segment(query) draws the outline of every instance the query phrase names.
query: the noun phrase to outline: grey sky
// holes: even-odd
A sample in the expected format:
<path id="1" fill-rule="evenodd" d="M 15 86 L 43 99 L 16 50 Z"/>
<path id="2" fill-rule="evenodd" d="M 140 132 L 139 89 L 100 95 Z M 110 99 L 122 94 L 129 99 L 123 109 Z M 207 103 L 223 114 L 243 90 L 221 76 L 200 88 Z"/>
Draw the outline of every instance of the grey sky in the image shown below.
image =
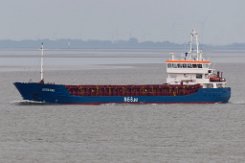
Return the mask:
<path id="1" fill-rule="evenodd" d="M 1 22 L 0 39 L 13 39 L 17 40 L 28 39 L 38 39 L 47 38 L 51 39 L 70 38 L 74 38 L 86 40 L 91 39 L 110 40 L 127 39 L 130 37 L 135 37 L 142 41 L 148 40 L 155 41 L 168 41 L 180 43 L 187 42 L 192 28 L 196 28 L 200 35 L 200 41 L 204 43 L 213 44 L 226 44 L 236 42 L 245 42 L 245 0 L 0 0 L 0 18 Z"/>

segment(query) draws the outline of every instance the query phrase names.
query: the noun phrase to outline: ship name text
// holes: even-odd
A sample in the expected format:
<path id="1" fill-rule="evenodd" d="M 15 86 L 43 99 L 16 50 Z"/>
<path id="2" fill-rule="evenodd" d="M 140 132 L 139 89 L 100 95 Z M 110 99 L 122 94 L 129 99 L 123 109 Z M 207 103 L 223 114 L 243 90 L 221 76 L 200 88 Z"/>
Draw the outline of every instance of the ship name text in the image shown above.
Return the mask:
<path id="1" fill-rule="evenodd" d="M 55 92 L 55 89 L 49 88 L 42 88 L 42 91 L 45 92 Z"/>
<path id="2" fill-rule="evenodd" d="M 139 102 L 139 99 L 135 97 L 124 97 L 124 102 L 134 103 Z"/>

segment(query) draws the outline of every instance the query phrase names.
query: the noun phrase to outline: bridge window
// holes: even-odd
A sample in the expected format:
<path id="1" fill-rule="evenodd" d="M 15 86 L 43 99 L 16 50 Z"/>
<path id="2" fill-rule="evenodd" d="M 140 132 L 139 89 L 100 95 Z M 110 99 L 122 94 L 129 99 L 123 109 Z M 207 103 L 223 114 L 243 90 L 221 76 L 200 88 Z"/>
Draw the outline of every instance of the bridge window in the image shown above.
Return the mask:
<path id="1" fill-rule="evenodd" d="M 177 64 L 172 64 L 173 68 L 177 68 Z"/>
<path id="2" fill-rule="evenodd" d="M 202 68 L 202 64 L 198 64 L 198 68 Z"/>
<path id="3" fill-rule="evenodd" d="M 202 74 L 196 74 L 196 78 L 198 79 L 202 79 Z"/>

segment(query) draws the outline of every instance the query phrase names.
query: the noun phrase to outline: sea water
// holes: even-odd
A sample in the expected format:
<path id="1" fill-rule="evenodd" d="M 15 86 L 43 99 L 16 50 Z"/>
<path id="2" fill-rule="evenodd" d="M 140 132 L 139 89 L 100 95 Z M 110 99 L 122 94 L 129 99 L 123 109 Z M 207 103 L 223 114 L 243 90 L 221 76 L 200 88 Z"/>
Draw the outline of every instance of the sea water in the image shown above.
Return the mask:
<path id="1" fill-rule="evenodd" d="M 100 163 L 115 162 L 188 162 L 245 162 L 245 156 L 245 70 L 245 53 L 228 51 L 218 52 L 212 52 L 208 55 L 216 68 L 223 71 L 229 85 L 232 89 L 232 95 L 229 103 L 225 104 L 159 104 L 138 105 L 120 104 L 90 105 L 48 105 L 23 103 L 20 95 L 12 83 L 18 81 L 40 81 L 40 52 L 35 50 L 1 50 L 0 56 L 0 162 L 23 162 L 27 163 L 40 162 L 50 162 L 54 163 L 69 162 L 96 162 Z M 168 52 L 157 50 L 50 50 L 45 52 L 44 67 L 44 77 L 46 82 L 61 84 L 155 84 L 164 83 L 166 78 L 166 70 L 164 62 L 169 56 Z"/>

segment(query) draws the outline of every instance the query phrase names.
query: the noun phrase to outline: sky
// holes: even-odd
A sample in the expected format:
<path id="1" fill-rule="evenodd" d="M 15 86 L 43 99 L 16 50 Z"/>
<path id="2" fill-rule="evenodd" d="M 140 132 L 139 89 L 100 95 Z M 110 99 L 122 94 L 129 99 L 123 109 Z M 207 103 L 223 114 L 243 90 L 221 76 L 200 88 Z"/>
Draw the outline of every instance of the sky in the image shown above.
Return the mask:
<path id="1" fill-rule="evenodd" d="M 136 38 L 140 41 L 168 41 L 178 43 L 184 43 L 189 41 L 189 34 L 193 28 L 197 30 L 200 36 L 200 42 L 205 44 L 222 45 L 233 43 L 245 43 L 245 0 L 0 0 L 0 18 L 1 22 L 0 31 L 0 40 L 11 39 L 11 40 L 40 39 L 77 39 L 88 40 L 92 39 L 103 40 L 126 40 L 132 37 Z"/>

